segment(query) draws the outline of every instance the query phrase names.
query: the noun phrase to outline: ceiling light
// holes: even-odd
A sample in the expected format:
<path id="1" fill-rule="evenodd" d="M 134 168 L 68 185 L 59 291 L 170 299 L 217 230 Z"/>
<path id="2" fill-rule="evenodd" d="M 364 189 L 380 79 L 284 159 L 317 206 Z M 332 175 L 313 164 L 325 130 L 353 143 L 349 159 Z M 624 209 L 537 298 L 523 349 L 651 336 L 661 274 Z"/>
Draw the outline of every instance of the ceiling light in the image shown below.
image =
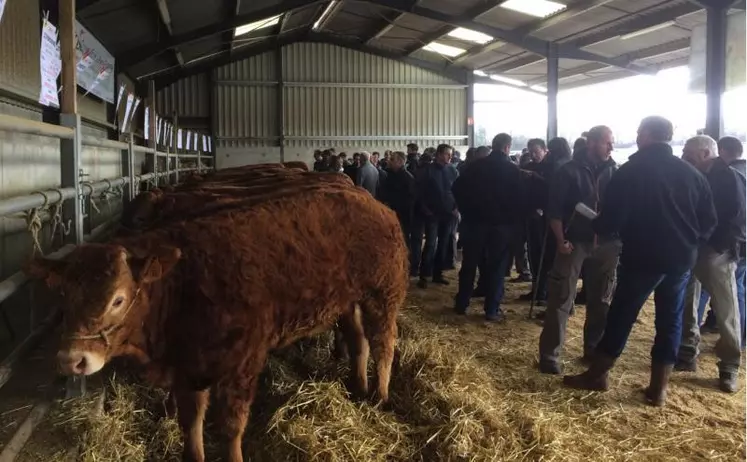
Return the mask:
<path id="1" fill-rule="evenodd" d="M 650 33 L 656 31 L 675 25 L 675 21 L 671 20 L 666 22 L 643 29 L 639 30 L 620 36 L 620 40 L 625 40 L 630 39 Z"/>
<path id="2" fill-rule="evenodd" d="M 474 75 L 480 76 L 483 77 L 487 77 L 487 73 L 486 73 L 483 71 L 479 70 L 475 70 L 474 72 L 473 70 Z"/>
<path id="3" fill-rule="evenodd" d="M 533 85 L 529 88 L 535 91 L 546 93 L 547 91 L 548 90 L 544 87 L 539 85 Z"/>
<path id="4" fill-rule="evenodd" d="M 453 30 L 446 35 L 462 40 L 476 43 L 480 44 L 484 44 L 490 42 L 494 40 L 494 38 L 486 34 L 481 33 L 476 31 L 460 27 Z"/>
<path id="5" fill-rule="evenodd" d="M 322 14 L 315 22 L 312 27 L 312 30 L 316 32 L 320 29 L 326 20 L 330 17 L 337 6 L 339 0 L 331 0 L 327 6 L 324 10 Z"/>
<path id="6" fill-rule="evenodd" d="M 465 52 L 466 50 L 457 47 L 451 46 L 436 42 L 430 42 L 421 49 L 441 54 L 448 57 L 454 57 L 459 55 Z"/>
<path id="7" fill-rule="evenodd" d="M 566 5 L 554 1 L 546 0 L 508 0 L 499 5 L 502 7 L 533 16 L 543 18 L 553 15 L 565 9 Z"/>
<path id="8" fill-rule="evenodd" d="M 280 19 L 280 14 L 272 17 L 257 21 L 244 25 L 240 26 L 235 29 L 234 37 L 247 34 L 253 31 L 272 26 L 278 24 Z"/>
<path id="9" fill-rule="evenodd" d="M 497 75 L 492 75 L 489 77 L 493 80 L 515 86 L 525 87 L 528 85 L 527 84 L 519 80 L 514 79 L 501 76 Z"/>

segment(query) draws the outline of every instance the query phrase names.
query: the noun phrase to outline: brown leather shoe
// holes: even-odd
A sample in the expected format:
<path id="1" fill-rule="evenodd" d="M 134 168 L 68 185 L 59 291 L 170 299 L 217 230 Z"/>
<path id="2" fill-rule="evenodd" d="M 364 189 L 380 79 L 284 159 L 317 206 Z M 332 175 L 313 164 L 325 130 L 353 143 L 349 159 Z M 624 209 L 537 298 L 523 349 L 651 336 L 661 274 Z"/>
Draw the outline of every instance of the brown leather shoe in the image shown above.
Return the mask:
<path id="1" fill-rule="evenodd" d="M 667 391 L 669 378 L 675 365 L 669 364 L 652 363 L 650 381 L 649 387 L 644 391 L 647 403 L 653 406 L 660 407 L 664 405 L 666 401 Z"/>
<path id="2" fill-rule="evenodd" d="M 577 389 L 596 391 L 607 391 L 609 387 L 608 380 L 609 371 L 614 367 L 615 359 L 601 354 L 596 354 L 588 370 L 578 375 L 572 376 L 565 376 L 563 382 L 566 387 Z"/>

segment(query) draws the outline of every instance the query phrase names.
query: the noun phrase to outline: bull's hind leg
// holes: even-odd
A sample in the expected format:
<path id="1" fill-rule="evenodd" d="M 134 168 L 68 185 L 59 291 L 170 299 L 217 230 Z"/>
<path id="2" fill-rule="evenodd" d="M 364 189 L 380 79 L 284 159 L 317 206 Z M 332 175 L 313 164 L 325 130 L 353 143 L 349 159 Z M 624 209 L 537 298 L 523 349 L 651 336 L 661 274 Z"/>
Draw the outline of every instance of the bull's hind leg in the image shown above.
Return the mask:
<path id="1" fill-rule="evenodd" d="M 364 397 L 368 392 L 368 387 L 367 366 L 369 354 L 369 346 L 364 331 L 361 316 L 361 310 L 357 305 L 351 307 L 347 312 L 342 315 L 339 321 L 339 326 L 348 348 L 351 372 L 350 380 L 351 392 L 360 397 Z"/>
<path id="2" fill-rule="evenodd" d="M 178 421 L 184 437 L 183 462 L 204 462 L 205 458 L 204 454 L 203 437 L 203 424 L 205 415 L 209 401 L 209 393 L 207 390 L 203 391 L 190 391 L 180 390 L 173 392 L 174 393 L 178 409 Z"/>
<path id="3" fill-rule="evenodd" d="M 365 299 L 361 304 L 361 309 L 363 317 L 363 324 L 371 349 L 376 368 L 377 388 L 378 397 L 383 403 L 389 400 L 389 385 L 397 333 L 396 318 L 397 309 L 393 309 L 389 306 L 389 302 L 378 298 Z"/>

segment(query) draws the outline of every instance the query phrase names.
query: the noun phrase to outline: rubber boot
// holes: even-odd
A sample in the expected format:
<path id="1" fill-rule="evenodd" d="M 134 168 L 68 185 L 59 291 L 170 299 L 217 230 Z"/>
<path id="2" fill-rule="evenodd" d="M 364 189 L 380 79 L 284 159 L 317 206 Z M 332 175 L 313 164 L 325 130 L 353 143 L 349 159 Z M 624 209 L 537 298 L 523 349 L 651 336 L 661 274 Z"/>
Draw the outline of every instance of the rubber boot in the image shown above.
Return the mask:
<path id="1" fill-rule="evenodd" d="M 597 353 L 594 358 L 588 370 L 578 375 L 572 376 L 565 376 L 563 382 L 566 387 L 577 389 L 596 391 L 607 391 L 609 387 L 608 380 L 609 372 L 614 365 L 616 359 Z"/>
<path id="2" fill-rule="evenodd" d="M 664 405 L 666 400 L 668 384 L 670 376 L 673 370 L 674 366 L 670 364 L 663 364 L 654 362 L 651 366 L 650 386 L 645 391 L 645 395 L 647 403 L 653 406 L 660 407 Z"/>

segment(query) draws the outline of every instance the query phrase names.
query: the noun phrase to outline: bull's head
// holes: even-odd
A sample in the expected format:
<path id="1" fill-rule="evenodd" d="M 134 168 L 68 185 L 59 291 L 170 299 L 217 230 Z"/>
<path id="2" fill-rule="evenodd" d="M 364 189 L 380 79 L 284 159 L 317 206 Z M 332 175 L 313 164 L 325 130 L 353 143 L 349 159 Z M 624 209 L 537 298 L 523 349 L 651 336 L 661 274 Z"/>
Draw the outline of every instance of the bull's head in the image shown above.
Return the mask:
<path id="1" fill-rule="evenodd" d="M 141 322 L 148 302 L 145 288 L 165 276 L 177 263 L 181 255 L 179 249 L 172 247 L 162 247 L 146 256 L 134 255 L 119 245 L 90 244 L 80 246 L 64 260 L 58 261 L 39 259 L 32 261 L 25 271 L 32 277 L 44 280 L 49 287 L 60 291 L 64 299 L 62 340 L 58 354 L 59 365 L 63 373 L 70 375 L 89 375 L 98 371 L 112 358 L 120 353 L 130 331 L 127 327 Z"/>

